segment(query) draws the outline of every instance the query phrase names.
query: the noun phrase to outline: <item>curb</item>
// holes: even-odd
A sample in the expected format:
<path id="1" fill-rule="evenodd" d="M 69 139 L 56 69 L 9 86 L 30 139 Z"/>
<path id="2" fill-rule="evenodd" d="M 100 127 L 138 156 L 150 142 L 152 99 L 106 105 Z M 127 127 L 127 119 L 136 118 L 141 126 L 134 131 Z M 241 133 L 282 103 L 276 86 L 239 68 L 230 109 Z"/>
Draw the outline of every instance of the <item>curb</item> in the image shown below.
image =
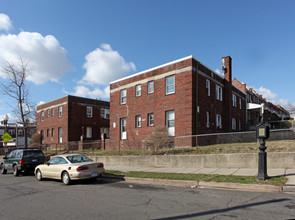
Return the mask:
<path id="1" fill-rule="evenodd" d="M 121 180 L 127 183 L 148 184 L 167 186 L 179 187 L 198 188 L 210 188 L 221 189 L 238 190 L 249 191 L 272 192 L 295 192 L 295 186 L 275 186 L 271 185 L 249 184 L 234 183 L 214 182 L 197 181 L 181 180 L 171 180 L 165 179 L 143 178 L 139 178 L 119 176 L 115 177 L 107 175 L 106 175 L 102 177 L 108 179 Z"/>

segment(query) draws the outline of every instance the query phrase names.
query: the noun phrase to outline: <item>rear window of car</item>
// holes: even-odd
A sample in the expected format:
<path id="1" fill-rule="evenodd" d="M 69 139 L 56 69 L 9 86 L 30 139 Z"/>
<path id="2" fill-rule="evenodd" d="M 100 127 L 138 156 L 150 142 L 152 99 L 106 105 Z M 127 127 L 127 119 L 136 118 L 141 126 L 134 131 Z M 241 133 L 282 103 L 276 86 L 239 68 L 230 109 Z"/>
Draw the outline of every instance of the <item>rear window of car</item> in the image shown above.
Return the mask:
<path id="1" fill-rule="evenodd" d="M 28 151 L 23 151 L 23 158 L 36 157 L 44 157 L 44 155 L 42 151 L 38 150 L 26 150 Z"/>
<path id="2" fill-rule="evenodd" d="M 83 155 L 73 155 L 71 156 L 67 156 L 67 158 L 71 163 L 75 163 L 88 162 L 92 161 L 91 159 Z"/>

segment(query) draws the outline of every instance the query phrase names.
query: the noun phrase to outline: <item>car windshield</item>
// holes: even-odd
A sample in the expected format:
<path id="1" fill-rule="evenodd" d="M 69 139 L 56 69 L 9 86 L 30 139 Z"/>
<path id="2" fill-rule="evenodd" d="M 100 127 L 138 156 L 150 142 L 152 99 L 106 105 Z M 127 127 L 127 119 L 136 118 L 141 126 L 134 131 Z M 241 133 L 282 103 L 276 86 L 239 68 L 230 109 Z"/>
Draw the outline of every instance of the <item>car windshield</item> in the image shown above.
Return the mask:
<path id="1" fill-rule="evenodd" d="M 44 155 L 42 151 L 38 150 L 25 150 L 27 151 L 23 151 L 23 158 L 39 157 L 44 157 Z"/>
<path id="2" fill-rule="evenodd" d="M 65 157 L 72 163 L 76 163 L 87 162 L 93 161 L 91 159 L 83 155 L 73 155 Z"/>

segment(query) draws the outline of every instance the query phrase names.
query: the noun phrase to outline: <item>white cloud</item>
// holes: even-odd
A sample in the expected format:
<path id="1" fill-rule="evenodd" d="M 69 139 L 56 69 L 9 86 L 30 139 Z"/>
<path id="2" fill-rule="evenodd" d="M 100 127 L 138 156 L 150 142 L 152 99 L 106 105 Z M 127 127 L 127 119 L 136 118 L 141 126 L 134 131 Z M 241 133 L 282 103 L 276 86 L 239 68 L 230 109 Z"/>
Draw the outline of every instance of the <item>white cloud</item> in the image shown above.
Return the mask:
<path id="1" fill-rule="evenodd" d="M 0 14 L 0 31 L 2 30 L 9 31 L 12 27 L 12 23 L 8 15 L 1 13 Z"/>
<path id="2" fill-rule="evenodd" d="M 279 98 L 277 94 L 268 89 L 261 86 L 260 88 L 256 89 L 254 89 L 257 93 L 261 95 L 268 101 L 276 105 L 278 105 L 278 104 L 287 109 L 295 108 L 295 103 L 293 104 L 288 100 L 287 99 L 283 99 Z"/>
<path id="3" fill-rule="evenodd" d="M 40 101 L 36 104 L 39 105 L 45 104 L 45 102 L 44 101 Z"/>
<path id="4" fill-rule="evenodd" d="M 8 123 L 15 123 L 16 119 L 12 114 L 13 113 L 7 113 L 8 118 L 9 117 Z M 4 115 L 0 115 L 0 121 L 3 121 L 6 115 L 6 114 Z"/>
<path id="5" fill-rule="evenodd" d="M 215 72 L 220 75 L 222 75 L 221 70 L 219 69 L 215 69 Z"/>
<path id="6" fill-rule="evenodd" d="M 85 75 L 80 82 L 81 83 L 89 85 L 108 85 L 112 81 L 121 78 L 125 76 L 132 71 L 136 70 L 135 64 L 131 62 L 127 63 L 124 59 L 118 52 L 113 50 L 109 44 L 102 44 L 100 47 L 91 52 L 85 57 L 86 61 L 83 67 L 87 70 Z"/>
<path id="7" fill-rule="evenodd" d="M 66 72 L 70 70 L 71 66 L 66 57 L 66 50 L 60 46 L 59 42 L 54 36 L 50 35 L 45 36 L 45 37 L 38 33 L 26 32 L 21 32 L 17 35 L 9 34 L 0 36 L 0 60 L 4 61 L 8 61 L 18 65 L 20 57 L 29 62 L 31 73 L 27 79 L 32 82 L 36 84 L 40 84 L 44 83 L 48 81 L 52 81 L 57 82 Z"/>
<path id="8" fill-rule="evenodd" d="M 82 85 L 80 85 L 75 87 L 75 92 L 71 94 L 73 95 L 83 97 L 89 97 L 95 99 L 109 99 L 110 93 L 110 87 L 108 86 L 104 89 L 102 90 L 98 88 L 93 88 L 95 89 L 91 90 L 88 88 Z"/>

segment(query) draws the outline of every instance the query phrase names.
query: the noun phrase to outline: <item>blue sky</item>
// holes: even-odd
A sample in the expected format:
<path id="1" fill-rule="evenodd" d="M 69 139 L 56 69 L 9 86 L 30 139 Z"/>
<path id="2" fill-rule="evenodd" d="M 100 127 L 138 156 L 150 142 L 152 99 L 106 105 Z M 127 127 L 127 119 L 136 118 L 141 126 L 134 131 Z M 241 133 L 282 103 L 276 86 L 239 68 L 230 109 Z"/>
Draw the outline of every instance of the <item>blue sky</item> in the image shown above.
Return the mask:
<path id="1" fill-rule="evenodd" d="M 221 68 L 221 58 L 229 54 L 233 60 L 233 77 L 253 88 L 275 104 L 280 104 L 285 107 L 295 104 L 293 85 L 295 77 L 294 71 L 295 31 L 295 1 L 289 0 L 282 1 L 264 0 L 259 1 L 213 0 L 204 1 L 192 0 L 157 0 L 143 1 L 129 0 L 119 1 L 107 0 L 103 1 L 91 0 L 84 1 L 72 0 L 50 0 L 45 1 L 31 0 L 0 0 L 0 63 L 2 67 L 5 60 L 17 62 L 19 54 L 29 60 L 32 72 L 28 80 L 31 87 L 31 100 L 37 103 L 47 102 L 69 94 L 99 99 L 108 100 L 109 88 L 109 82 L 186 56 L 191 55 L 212 69 L 218 72 Z M 0 121 L 6 113 L 13 119 L 12 110 L 8 104 L 14 105 L 6 97 L 0 97 Z M 0 73 L 0 80 L 5 80 Z"/>

